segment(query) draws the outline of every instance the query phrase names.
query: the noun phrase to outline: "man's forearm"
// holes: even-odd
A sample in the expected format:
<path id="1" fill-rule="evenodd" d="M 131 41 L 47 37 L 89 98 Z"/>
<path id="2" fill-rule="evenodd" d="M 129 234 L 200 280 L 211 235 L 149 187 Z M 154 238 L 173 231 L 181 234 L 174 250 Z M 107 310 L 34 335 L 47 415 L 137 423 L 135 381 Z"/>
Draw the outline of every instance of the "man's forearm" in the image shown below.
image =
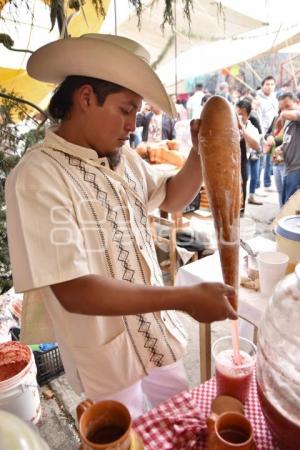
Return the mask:
<path id="1" fill-rule="evenodd" d="M 195 149 L 193 147 L 185 164 L 179 172 L 168 180 L 165 200 L 160 207 L 163 210 L 170 212 L 180 212 L 193 200 L 199 191 L 202 184 L 202 173 L 200 157 Z"/>
<path id="2" fill-rule="evenodd" d="M 182 300 L 184 297 L 179 289 L 175 289 L 172 287 L 151 287 L 144 285 L 134 284 L 119 280 L 111 279 L 97 275 L 88 275 L 76 279 L 53 285 L 51 287 L 54 293 L 64 308 L 73 313 L 88 315 L 116 316 L 121 315 L 132 315 L 171 309 L 183 309 Z"/>
<path id="3" fill-rule="evenodd" d="M 148 286 L 126 282 L 97 275 L 89 275 L 52 285 L 51 289 L 62 306 L 70 313 L 98 316 L 113 316 L 134 315 L 165 310 L 180 310 L 185 311 L 200 322 L 205 322 L 209 323 L 215 320 L 223 320 L 227 318 L 236 319 L 237 315 L 233 308 L 236 304 L 236 296 L 233 288 L 219 283 L 203 283 L 186 287 L 172 287 Z"/>
<path id="4" fill-rule="evenodd" d="M 259 150 L 259 142 L 248 133 L 247 130 L 243 130 L 243 136 L 248 146 L 254 150 Z"/>
<path id="5" fill-rule="evenodd" d="M 280 117 L 285 120 L 295 121 L 299 121 L 299 110 L 285 110 L 281 112 Z"/>

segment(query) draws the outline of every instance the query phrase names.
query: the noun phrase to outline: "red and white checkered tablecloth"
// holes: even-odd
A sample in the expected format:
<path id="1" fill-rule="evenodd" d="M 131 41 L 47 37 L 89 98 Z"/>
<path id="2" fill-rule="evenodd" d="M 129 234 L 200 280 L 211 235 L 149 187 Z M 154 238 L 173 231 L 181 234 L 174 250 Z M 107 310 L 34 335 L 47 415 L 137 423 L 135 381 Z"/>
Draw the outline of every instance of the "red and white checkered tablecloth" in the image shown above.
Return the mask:
<path id="1" fill-rule="evenodd" d="M 196 450 L 202 450 L 206 449 L 207 434 L 206 427 L 206 419 L 210 412 L 211 403 L 216 395 L 216 387 L 215 378 L 212 379 L 191 390 L 182 392 L 165 402 L 157 408 L 149 411 L 134 422 L 134 428 L 144 440 L 145 450 L 187 450 L 191 449 Z M 257 393 L 255 378 L 253 378 L 251 386 L 249 398 L 245 405 L 245 414 L 252 424 L 254 430 L 255 440 L 257 450 L 278 450 L 267 427 L 261 410 Z"/>

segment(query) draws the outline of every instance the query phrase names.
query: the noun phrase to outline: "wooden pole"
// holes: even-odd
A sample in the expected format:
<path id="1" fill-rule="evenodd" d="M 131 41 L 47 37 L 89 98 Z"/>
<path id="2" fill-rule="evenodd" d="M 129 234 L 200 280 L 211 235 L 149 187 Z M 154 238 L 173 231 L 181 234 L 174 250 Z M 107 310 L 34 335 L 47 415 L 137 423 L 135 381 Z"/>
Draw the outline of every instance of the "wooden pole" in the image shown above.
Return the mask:
<path id="1" fill-rule="evenodd" d="M 178 54 L 177 39 L 177 1 L 175 0 L 174 3 L 174 44 L 175 56 L 174 60 L 175 68 L 175 97 L 177 101 L 178 89 L 178 83 L 177 58 Z"/>

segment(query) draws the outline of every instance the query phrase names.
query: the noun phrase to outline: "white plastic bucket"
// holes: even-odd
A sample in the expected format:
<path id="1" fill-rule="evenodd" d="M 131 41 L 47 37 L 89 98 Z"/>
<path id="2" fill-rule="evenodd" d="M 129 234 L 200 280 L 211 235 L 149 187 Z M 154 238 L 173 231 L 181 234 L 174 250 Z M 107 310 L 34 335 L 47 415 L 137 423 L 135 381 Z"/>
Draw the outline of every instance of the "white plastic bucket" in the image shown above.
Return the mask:
<path id="1" fill-rule="evenodd" d="M 31 422 L 35 424 L 39 421 L 41 414 L 41 409 L 40 398 L 36 378 L 37 371 L 32 351 L 29 347 L 18 342 L 8 342 L 0 344 L 0 409 L 4 410 L 16 415 L 27 422 Z"/>
<path id="2" fill-rule="evenodd" d="M 294 215 L 292 216 L 285 216 L 279 220 L 276 229 L 276 236 L 277 250 L 286 253 L 290 259 L 288 269 L 289 273 L 293 272 L 295 268 L 297 263 L 300 262 L 300 215 Z"/>

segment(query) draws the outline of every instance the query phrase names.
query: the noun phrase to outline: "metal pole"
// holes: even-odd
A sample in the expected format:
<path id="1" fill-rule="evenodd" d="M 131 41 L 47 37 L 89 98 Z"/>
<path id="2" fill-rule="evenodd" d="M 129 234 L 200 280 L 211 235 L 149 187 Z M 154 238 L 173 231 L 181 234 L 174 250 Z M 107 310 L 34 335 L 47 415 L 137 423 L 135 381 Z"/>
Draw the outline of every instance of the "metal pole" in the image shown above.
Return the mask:
<path id="1" fill-rule="evenodd" d="M 114 0 L 114 18 L 115 32 L 116 37 L 117 35 L 117 9 L 116 0 Z"/>
<path id="2" fill-rule="evenodd" d="M 177 87 L 178 83 L 177 70 L 177 57 L 178 53 L 177 44 L 177 0 L 175 0 L 174 3 L 174 41 L 175 57 L 174 61 L 175 65 L 175 94 L 177 100 L 178 91 Z"/>

